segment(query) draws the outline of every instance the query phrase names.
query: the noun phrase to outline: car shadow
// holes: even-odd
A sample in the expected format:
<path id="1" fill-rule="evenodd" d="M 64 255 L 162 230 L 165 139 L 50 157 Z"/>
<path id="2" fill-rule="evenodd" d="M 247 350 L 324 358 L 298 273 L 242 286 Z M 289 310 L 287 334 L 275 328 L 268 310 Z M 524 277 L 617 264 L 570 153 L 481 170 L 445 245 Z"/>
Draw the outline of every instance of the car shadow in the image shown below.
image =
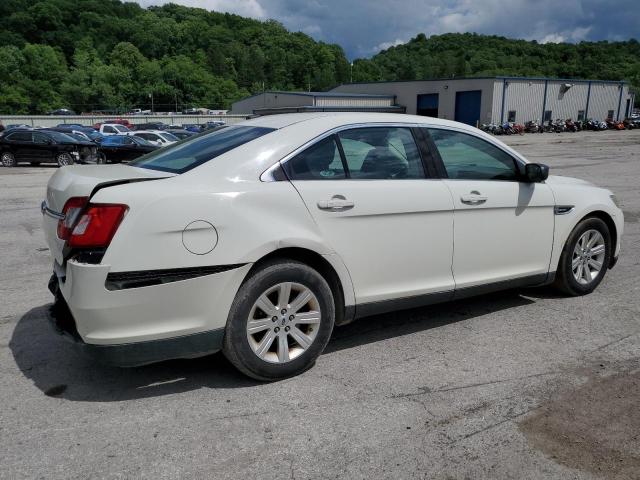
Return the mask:
<path id="1" fill-rule="evenodd" d="M 14 330 L 9 346 L 19 369 L 28 378 L 46 395 L 73 401 L 113 402 L 175 394 L 202 388 L 225 389 L 253 387 L 262 383 L 250 379 L 239 373 L 220 353 L 197 359 L 174 360 L 141 367 L 124 369 L 102 365 L 82 356 L 64 339 L 53 332 L 48 320 L 49 304 L 31 309 L 19 320 Z M 477 298 L 369 317 L 335 329 L 326 352 L 334 352 L 451 324 L 482 315 L 533 303 L 534 301 L 524 297 L 517 291 L 508 291 Z"/>

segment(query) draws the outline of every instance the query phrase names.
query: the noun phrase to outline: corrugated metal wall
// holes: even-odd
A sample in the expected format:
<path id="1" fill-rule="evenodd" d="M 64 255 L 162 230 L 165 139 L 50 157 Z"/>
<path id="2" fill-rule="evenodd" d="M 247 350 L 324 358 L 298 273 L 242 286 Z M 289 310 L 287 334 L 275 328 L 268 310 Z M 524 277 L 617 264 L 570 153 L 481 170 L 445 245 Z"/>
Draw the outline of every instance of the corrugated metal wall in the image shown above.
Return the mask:
<path id="1" fill-rule="evenodd" d="M 246 119 L 247 115 L 183 115 L 163 116 L 159 115 L 139 116 L 95 116 L 91 115 L 75 116 L 53 116 L 6 115 L 0 116 L 0 120 L 4 125 L 19 124 L 24 124 L 35 127 L 50 127 L 65 123 L 70 124 L 79 124 L 89 126 L 109 120 L 118 119 L 125 119 L 134 124 L 138 124 L 152 122 L 163 122 L 169 124 L 202 124 L 208 121 L 219 120 L 223 121 L 228 124 L 232 124 L 237 123 Z"/>
<path id="2" fill-rule="evenodd" d="M 594 119 L 603 120 L 607 118 L 608 111 L 613 110 L 614 120 L 618 114 L 618 107 L 620 102 L 620 110 L 624 110 L 624 103 L 620 101 L 620 86 L 615 84 L 607 84 L 596 82 L 592 82 L 589 106 L 587 116 Z M 628 94 L 625 96 L 623 91 L 623 98 L 628 98 Z M 623 89 L 628 91 L 628 87 Z M 620 115 L 624 115 L 623 111 Z"/>
<path id="3" fill-rule="evenodd" d="M 504 85 L 502 80 L 496 80 L 494 84 L 493 91 L 492 105 L 491 114 L 491 123 L 498 124 L 501 122 L 501 112 L 503 92 Z"/>
<path id="4" fill-rule="evenodd" d="M 515 122 L 523 124 L 529 121 L 541 121 L 544 97 L 545 83 L 543 80 L 519 80 L 507 79 L 506 82 L 503 122 L 508 120 L 510 111 L 516 111 Z M 502 105 L 498 111 L 498 115 L 502 116 Z"/>
<path id="5" fill-rule="evenodd" d="M 327 106 L 336 107 L 387 107 L 393 105 L 393 98 L 369 98 L 347 97 L 337 97 L 329 96 L 325 97 L 319 96 L 315 96 L 315 106 L 329 107 Z"/>
<path id="6" fill-rule="evenodd" d="M 614 119 L 623 119 L 625 112 L 626 100 L 631 98 L 628 86 L 620 83 L 607 83 L 595 81 L 549 80 L 539 79 L 495 79 L 491 116 L 493 124 L 508 121 L 509 111 L 516 111 L 516 123 L 525 123 L 530 120 L 542 121 L 543 111 L 551 111 L 552 119 L 566 119 L 571 118 L 577 121 L 580 111 L 585 111 L 585 117 L 600 120 L 606 119 L 609 111 L 613 110 Z M 505 93 L 504 106 L 503 110 L 503 89 Z M 591 82 L 591 92 L 589 95 L 589 86 Z M 546 84 L 546 101 L 545 98 L 545 82 Z"/>
<path id="7" fill-rule="evenodd" d="M 570 119 L 577 120 L 579 111 L 585 111 L 586 107 L 589 88 L 589 83 L 558 82 L 548 82 L 547 100 L 545 110 L 552 112 L 552 119 Z"/>

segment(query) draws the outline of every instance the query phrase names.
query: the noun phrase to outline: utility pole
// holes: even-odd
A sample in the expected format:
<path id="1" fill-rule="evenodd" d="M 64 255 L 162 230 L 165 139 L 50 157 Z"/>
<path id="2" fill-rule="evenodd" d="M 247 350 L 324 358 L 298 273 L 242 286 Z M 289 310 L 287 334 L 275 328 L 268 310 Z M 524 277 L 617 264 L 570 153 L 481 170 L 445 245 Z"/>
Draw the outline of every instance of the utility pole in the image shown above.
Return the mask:
<path id="1" fill-rule="evenodd" d="M 350 65 L 350 83 L 353 83 L 353 62 L 351 62 Z"/>
<path id="2" fill-rule="evenodd" d="M 151 112 L 153 115 L 154 111 L 154 105 L 153 92 L 149 93 L 149 95 L 151 101 Z"/>

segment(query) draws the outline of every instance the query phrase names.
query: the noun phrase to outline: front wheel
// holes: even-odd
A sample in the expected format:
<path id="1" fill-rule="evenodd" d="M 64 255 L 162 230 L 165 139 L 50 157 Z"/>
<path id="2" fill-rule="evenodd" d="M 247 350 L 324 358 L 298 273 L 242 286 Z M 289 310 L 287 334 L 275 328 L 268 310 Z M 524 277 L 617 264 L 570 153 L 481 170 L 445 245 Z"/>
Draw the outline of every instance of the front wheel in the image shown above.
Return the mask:
<path id="1" fill-rule="evenodd" d="M 99 152 L 97 156 L 96 163 L 99 164 L 105 164 L 107 163 L 107 159 L 105 154 L 103 152 Z"/>
<path id="2" fill-rule="evenodd" d="M 328 343 L 334 324 L 335 310 L 332 292 L 324 278 L 317 271 L 302 263 L 290 260 L 284 260 L 267 264 L 254 273 L 240 288 L 230 310 L 225 333 L 223 352 L 230 362 L 243 373 L 258 380 L 269 381 L 285 378 L 302 373 L 313 365 Z"/>
<path id="3" fill-rule="evenodd" d="M 609 229 L 604 221 L 598 218 L 592 217 L 582 220 L 572 231 L 563 249 L 558 267 L 555 285 L 561 291 L 572 296 L 578 296 L 590 293 L 598 286 L 603 279 L 609 265 L 612 251 L 611 237 Z"/>

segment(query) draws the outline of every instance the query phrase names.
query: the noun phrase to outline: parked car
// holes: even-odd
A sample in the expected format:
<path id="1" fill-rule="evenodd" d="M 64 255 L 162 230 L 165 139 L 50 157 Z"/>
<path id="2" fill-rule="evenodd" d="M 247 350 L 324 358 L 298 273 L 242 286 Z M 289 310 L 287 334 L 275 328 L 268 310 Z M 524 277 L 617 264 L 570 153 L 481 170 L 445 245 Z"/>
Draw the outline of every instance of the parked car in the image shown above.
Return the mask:
<path id="1" fill-rule="evenodd" d="M 369 315 L 425 305 L 500 289 L 552 284 L 567 296 L 590 294 L 617 260 L 625 220 L 612 192 L 578 179 L 550 176 L 546 165 L 531 162 L 495 138 L 475 128 L 443 119 L 397 114 L 351 113 L 264 116 L 212 131 L 138 159 L 127 166 L 62 168 L 48 182 L 43 227 L 53 258 L 55 272 L 49 284 L 57 299 L 55 323 L 86 353 L 95 353 L 103 362 L 131 366 L 172 358 L 191 358 L 221 350 L 241 372 L 263 381 L 293 376 L 311 367 L 330 339 L 333 327 Z"/>
<path id="2" fill-rule="evenodd" d="M 202 130 L 203 129 L 199 126 L 201 125 L 191 124 L 183 124 L 182 127 L 184 129 L 191 132 L 196 133 L 200 133 Z"/>
<path id="3" fill-rule="evenodd" d="M 124 135 L 112 135 L 104 138 L 99 148 L 99 163 L 119 163 L 133 160 L 145 154 L 158 149 L 159 147 L 150 143 L 143 139 L 136 136 Z"/>
<path id="4" fill-rule="evenodd" d="M 179 139 L 181 140 L 192 136 L 195 135 L 195 132 L 191 132 L 183 129 L 166 129 L 168 130 L 164 130 L 164 131 L 173 135 Z"/>
<path id="5" fill-rule="evenodd" d="M 227 124 L 223 121 L 209 121 L 200 125 L 201 131 L 207 130 L 215 128 L 226 125 Z"/>
<path id="6" fill-rule="evenodd" d="M 129 132 L 129 135 L 134 135 L 138 137 L 142 138 L 152 144 L 162 147 L 166 146 L 171 145 L 179 141 L 179 138 L 167 132 L 159 130 L 147 130 Z"/>
<path id="7" fill-rule="evenodd" d="M 134 124 L 132 130 L 136 131 L 143 130 L 163 130 L 169 127 L 168 126 L 168 125 L 162 122 L 146 122 L 148 123 Z"/>
<path id="8" fill-rule="evenodd" d="M 113 135 L 120 135 L 127 134 L 132 131 L 127 127 L 125 125 L 117 124 L 103 123 L 105 124 L 101 124 L 98 130 L 99 134 L 103 136 L 103 137 Z"/>
<path id="9" fill-rule="evenodd" d="M 91 127 L 82 126 L 78 127 L 61 127 L 59 126 L 52 129 L 65 133 L 69 132 L 76 133 L 81 133 L 88 137 L 92 142 L 99 143 L 103 136 L 100 132 Z"/>
<path id="10" fill-rule="evenodd" d="M 75 114 L 77 113 L 70 109 L 65 108 L 61 108 L 49 112 L 48 115 L 57 116 L 70 116 L 77 115 Z"/>
<path id="11" fill-rule="evenodd" d="M 12 167 L 21 162 L 30 162 L 33 166 L 41 163 L 56 162 L 60 167 L 70 165 L 76 162 L 90 162 L 95 161 L 97 150 L 96 145 L 90 142 L 73 138 L 60 132 L 45 130 L 25 130 L 15 129 L 0 139 L 0 154 L 3 166 Z"/>
<path id="12" fill-rule="evenodd" d="M 96 123 L 93 127 L 97 130 L 99 130 L 102 126 L 103 125 L 122 125 L 126 127 L 131 130 L 134 126 L 132 123 L 125 119 L 117 119 L 113 120 L 108 120 L 104 122 L 100 123 Z"/>

